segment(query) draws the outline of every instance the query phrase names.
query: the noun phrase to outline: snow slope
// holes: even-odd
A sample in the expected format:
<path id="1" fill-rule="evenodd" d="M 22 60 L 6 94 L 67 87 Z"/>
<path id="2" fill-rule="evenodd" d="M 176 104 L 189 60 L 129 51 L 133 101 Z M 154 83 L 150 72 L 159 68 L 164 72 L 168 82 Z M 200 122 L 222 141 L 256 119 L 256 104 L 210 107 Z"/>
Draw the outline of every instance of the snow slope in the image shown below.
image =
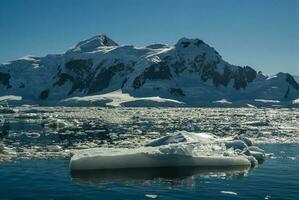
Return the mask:
<path id="1" fill-rule="evenodd" d="M 257 72 L 249 66 L 242 67 L 233 65 L 223 60 L 219 53 L 212 47 L 198 39 L 182 38 L 174 45 L 155 44 L 140 48 L 132 46 L 125 46 L 119 45 L 105 35 L 98 35 L 80 42 L 63 54 L 41 57 L 27 56 L 0 66 L 0 96 L 21 96 L 20 102 L 32 102 L 40 104 L 77 104 L 96 104 L 102 106 L 120 105 L 127 106 L 168 105 L 172 105 L 201 106 L 243 106 L 249 104 L 255 105 L 255 99 L 264 99 L 267 103 L 259 101 L 258 105 L 269 105 L 270 100 L 277 103 L 270 103 L 270 105 L 277 104 L 291 106 L 293 100 L 299 98 L 299 86 L 292 76 L 286 73 L 280 73 L 270 77 Z M 117 95 L 115 91 L 122 91 Z"/>
<path id="2" fill-rule="evenodd" d="M 297 75 L 293 75 L 294 79 L 298 82 L 299 82 L 299 76 Z"/>
<path id="3" fill-rule="evenodd" d="M 146 105 L 149 106 L 158 106 L 183 106 L 184 104 L 185 103 L 171 99 L 167 99 L 158 97 L 144 97 L 140 98 L 131 96 L 127 93 L 122 93 L 121 89 L 116 91 L 104 94 L 92 95 L 80 97 L 73 97 L 62 100 L 59 104 L 61 105 L 72 106 L 107 106 L 116 107 L 129 105 L 140 106 Z"/>

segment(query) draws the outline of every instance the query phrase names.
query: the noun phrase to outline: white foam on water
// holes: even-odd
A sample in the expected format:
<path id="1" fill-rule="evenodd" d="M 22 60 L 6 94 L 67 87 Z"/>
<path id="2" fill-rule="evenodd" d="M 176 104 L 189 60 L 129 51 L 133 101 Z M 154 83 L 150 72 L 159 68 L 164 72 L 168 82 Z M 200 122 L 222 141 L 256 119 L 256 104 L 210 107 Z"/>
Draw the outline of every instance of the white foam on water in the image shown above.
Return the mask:
<path id="1" fill-rule="evenodd" d="M 239 195 L 235 192 L 229 191 L 220 191 L 220 193 L 230 195 Z"/>

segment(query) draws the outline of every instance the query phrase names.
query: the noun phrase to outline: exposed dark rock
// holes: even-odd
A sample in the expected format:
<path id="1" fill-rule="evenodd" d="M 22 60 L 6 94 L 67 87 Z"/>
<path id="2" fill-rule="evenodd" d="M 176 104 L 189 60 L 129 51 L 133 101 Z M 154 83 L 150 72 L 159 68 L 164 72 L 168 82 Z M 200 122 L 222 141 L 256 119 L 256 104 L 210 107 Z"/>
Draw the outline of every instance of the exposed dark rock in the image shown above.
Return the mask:
<path id="1" fill-rule="evenodd" d="M 174 68 L 176 74 L 180 74 L 181 73 L 186 69 L 187 69 L 187 68 L 184 63 L 183 61 L 177 61 L 173 64 L 172 65 L 173 69 Z"/>
<path id="2" fill-rule="evenodd" d="M 123 70 L 124 70 L 125 66 L 123 63 L 119 63 L 107 68 L 103 68 L 100 72 L 94 79 L 94 81 L 92 81 L 89 87 L 88 95 L 95 92 L 98 92 L 108 87 L 111 80 L 115 74 Z"/>
<path id="3" fill-rule="evenodd" d="M 25 87 L 24 83 L 21 83 L 19 87 L 20 88 L 25 88 Z"/>
<path id="4" fill-rule="evenodd" d="M 233 75 L 232 71 L 230 70 L 228 66 L 225 66 L 223 74 L 221 74 L 218 72 L 216 72 L 214 73 L 213 82 L 216 87 L 221 86 L 219 85 L 227 86 L 231 79 L 232 79 Z"/>
<path id="5" fill-rule="evenodd" d="M 77 60 L 72 60 L 66 63 L 65 65 L 66 69 L 67 69 L 75 73 L 80 76 L 89 71 L 93 64 L 92 60 L 88 59 L 88 60 L 79 59 Z"/>
<path id="6" fill-rule="evenodd" d="M 127 74 L 126 70 L 132 72 L 133 70 L 132 66 L 136 63 L 133 62 L 129 63 L 128 66 L 116 59 L 113 65 L 104 67 L 106 61 L 105 60 L 101 62 L 93 69 L 91 68 L 93 64 L 91 60 L 73 60 L 65 64 L 65 68 L 67 69 L 67 72 L 61 73 L 61 69 L 55 77 L 59 79 L 52 86 L 60 86 L 64 85 L 67 81 L 71 83 L 72 87 L 68 94 L 69 95 L 73 94 L 75 91 L 79 91 L 86 90 L 88 95 L 89 94 L 100 91 L 109 86 L 111 80 L 117 73 L 121 76 L 126 76 Z"/>
<path id="7" fill-rule="evenodd" d="M 248 82 L 252 82 L 256 77 L 257 76 L 257 72 L 255 70 L 248 66 L 246 66 L 242 69 L 244 69 L 244 71 L 246 78 Z"/>
<path id="8" fill-rule="evenodd" d="M 53 86 L 58 86 L 56 85 L 60 86 L 64 85 L 66 81 L 68 81 L 73 82 L 74 78 L 68 74 L 64 73 L 63 73 L 59 75 L 59 77 L 58 81 L 53 84 Z"/>
<path id="9" fill-rule="evenodd" d="M 201 71 L 203 67 L 205 59 L 206 59 L 206 53 L 202 53 L 204 54 L 200 54 L 195 57 L 194 62 L 192 65 L 192 68 L 197 72 L 200 74 L 201 74 Z"/>
<path id="10" fill-rule="evenodd" d="M 201 40 L 200 39 L 190 40 L 186 38 L 184 38 L 180 40 L 179 41 L 176 46 L 178 46 L 182 48 L 186 48 L 190 46 L 191 44 L 191 43 L 196 46 L 198 47 L 202 44 L 203 44 L 205 43 Z"/>
<path id="11" fill-rule="evenodd" d="M 8 73 L 6 73 L 0 72 L 0 83 L 2 83 L 5 87 L 6 85 L 7 90 L 9 88 L 11 88 L 11 86 L 9 82 L 9 81 L 11 77 L 12 76 Z"/>
<path id="12" fill-rule="evenodd" d="M 209 79 L 213 79 L 216 69 L 216 65 L 211 63 L 209 63 L 205 65 L 202 68 L 201 74 L 201 78 L 203 81 L 207 81 Z"/>
<path id="13" fill-rule="evenodd" d="M 88 59 L 89 60 L 78 59 L 76 60 L 72 60 L 66 63 L 65 66 L 66 70 L 70 72 L 66 73 L 68 72 L 61 73 L 61 69 L 57 75 L 58 79 L 59 80 L 52 85 L 55 86 L 61 86 L 65 84 L 68 81 L 72 83 L 72 87 L 68 94 L 69 95 L 73 94 L 76 90 L 82 90 L 86 88 L 87 86 L 85 78 L 86 79 L 90 81 L 89 77 L 87 78 L 93 64 L 92 60 Z"/>
<path id="14" fill-rule="evenodd" d="M 200 76 L 203 81 L 206 81 L 210 79 L 212 80 L 215 87 L 219 87 L 220 85 L 227 86 L 231 80 L 234 80 L 234 88 L 238 90 L 242 88 L 246 88 L 247 84 L 255 79 L 257 75 L 256 71 L 252 69 L 253 68 L 247 66 L 243 68 L 238 66 L 238 70 L 234 71 L 232 71 L 228 65 L 225 66 L 222 74 L 218 72 L 216 67 L 218 63 L 211 63 L 203 64 L 204 62 L 205 57 L 204 55 L 202 56 L 198 56 L 193 67 L 195 71 L 199 72 Z"/>
<path id="15" fill-rule="evenodd" d="M 185 95 L 182 89 L 180 88 L 170 88 L 169 91 L 172 95 L 177 96 L 181 96 L 181 97 L 185 96 Z"/>
<path id="16" fill-rule="evenodd" d="M 43 100 L 47 99 L 49 95 L 50 90 L 48 89 L 45 90 L 40 93 L 40 94 L 39 98 Z"/>
<path id="17" fill-rule="evenodd" d="M 133 87 L 136 89 L 141 87 L 146 81 L 147 80 L 162 80 L 166 79 L 170 80 L 172 77 L 171 73 L 169 68 L 165 62 L 159 62 L 161 63 L 156 63 L 145 69 L 143 73 L 137 77 L 135 79 L 133 83 Z"/>
<path id="18" fill-rule="evenodd" d="M 121 88 L 123 88 L 127 81 L 128 81 L 128 77 L 126 77 L 122 84 Z"/>
<path id="19" fill-rule="evenodd" d="M 184 41 L 183 41 L 180 43 L 183 48 L 185 48 L 189 46 L 190 44 L 190 42 Z"/>
<path id="20" fill-rule="evenodd" d="M 201 41 L 203 40 L 197 39 L 195 43 L 193 44 L 198 47 L 205 42 Z"/>
<path id="21" fill-rule="evenodd" d="M 284 96 L 285 99 L 288 98 L 290 90 L 289 85 L 288 88 Z"/>
<path id="22" fill-rule="evenodd" d="M 244 70 L 243 68 L 239 68 L 236 73 L 234 79 L 235 79 L 234 84 L 234 88 L 238 90 L 242 88 L 244 88 L 242 89 L 246 88 L 247 84 L 246 74 L 245 76 Z"/>
<path id="23" fill-rule="evenodd" d="M 297 90 L 299 90 L 299 85 L 291 75 L 287 73 L 286 76 L 286 81 Z"/>

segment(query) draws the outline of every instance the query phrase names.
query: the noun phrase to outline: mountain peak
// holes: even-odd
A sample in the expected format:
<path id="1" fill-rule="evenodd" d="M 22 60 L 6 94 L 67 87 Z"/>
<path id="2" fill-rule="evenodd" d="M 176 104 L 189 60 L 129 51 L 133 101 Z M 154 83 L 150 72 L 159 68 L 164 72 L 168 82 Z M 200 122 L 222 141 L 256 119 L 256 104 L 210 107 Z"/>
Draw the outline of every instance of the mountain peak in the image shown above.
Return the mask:
<path id="1" fill-rule="evenodd" d="M 118 46 L 119 45 L 107 36 L 104 34 L 100 34 L 102 35 L 97 35 L 90 38 L 86 40 L 80 42 L 73 48 L 68 51 L 75 52 L 89 52 L 97 50 L 97 48 L 102 47 Z"/>
<path id="2" fill-rule="evenodd" d="M 198 47 L 202 44 L 203 44 L 205 43 L 201 40 L 199 39 L 195 39 L 185 38 L 186 37 L 179 39 L 179 40 L 175 45 L 176 47 L 185 48 L 190 47 L 188 46 L 193 45 L 197 47 Z"/>

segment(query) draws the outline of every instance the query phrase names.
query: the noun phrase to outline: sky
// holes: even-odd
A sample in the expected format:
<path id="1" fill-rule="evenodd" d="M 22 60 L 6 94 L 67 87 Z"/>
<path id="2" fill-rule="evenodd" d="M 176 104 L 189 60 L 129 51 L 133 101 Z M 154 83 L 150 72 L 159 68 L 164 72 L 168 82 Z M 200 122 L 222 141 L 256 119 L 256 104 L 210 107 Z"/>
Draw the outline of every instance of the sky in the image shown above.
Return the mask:
<path id="1" fill-rule="evenodd" d="M 27 55 L 43 56 L 47 54 L 62 53 L 80 41 L 99 34 L 105 34 L 118 43 L 123 45 L 128 44 L 140 47 L 154 43 L 175 44 L 181 37 L 199 38 L 215 48 L 228 63 L 242 66 L 249 65 L 256 69 L 270 75 L 281 71 L 299 75 L 299 0 L 293 0 L 167 0 L 0 0 L 0 64 Z"/>

